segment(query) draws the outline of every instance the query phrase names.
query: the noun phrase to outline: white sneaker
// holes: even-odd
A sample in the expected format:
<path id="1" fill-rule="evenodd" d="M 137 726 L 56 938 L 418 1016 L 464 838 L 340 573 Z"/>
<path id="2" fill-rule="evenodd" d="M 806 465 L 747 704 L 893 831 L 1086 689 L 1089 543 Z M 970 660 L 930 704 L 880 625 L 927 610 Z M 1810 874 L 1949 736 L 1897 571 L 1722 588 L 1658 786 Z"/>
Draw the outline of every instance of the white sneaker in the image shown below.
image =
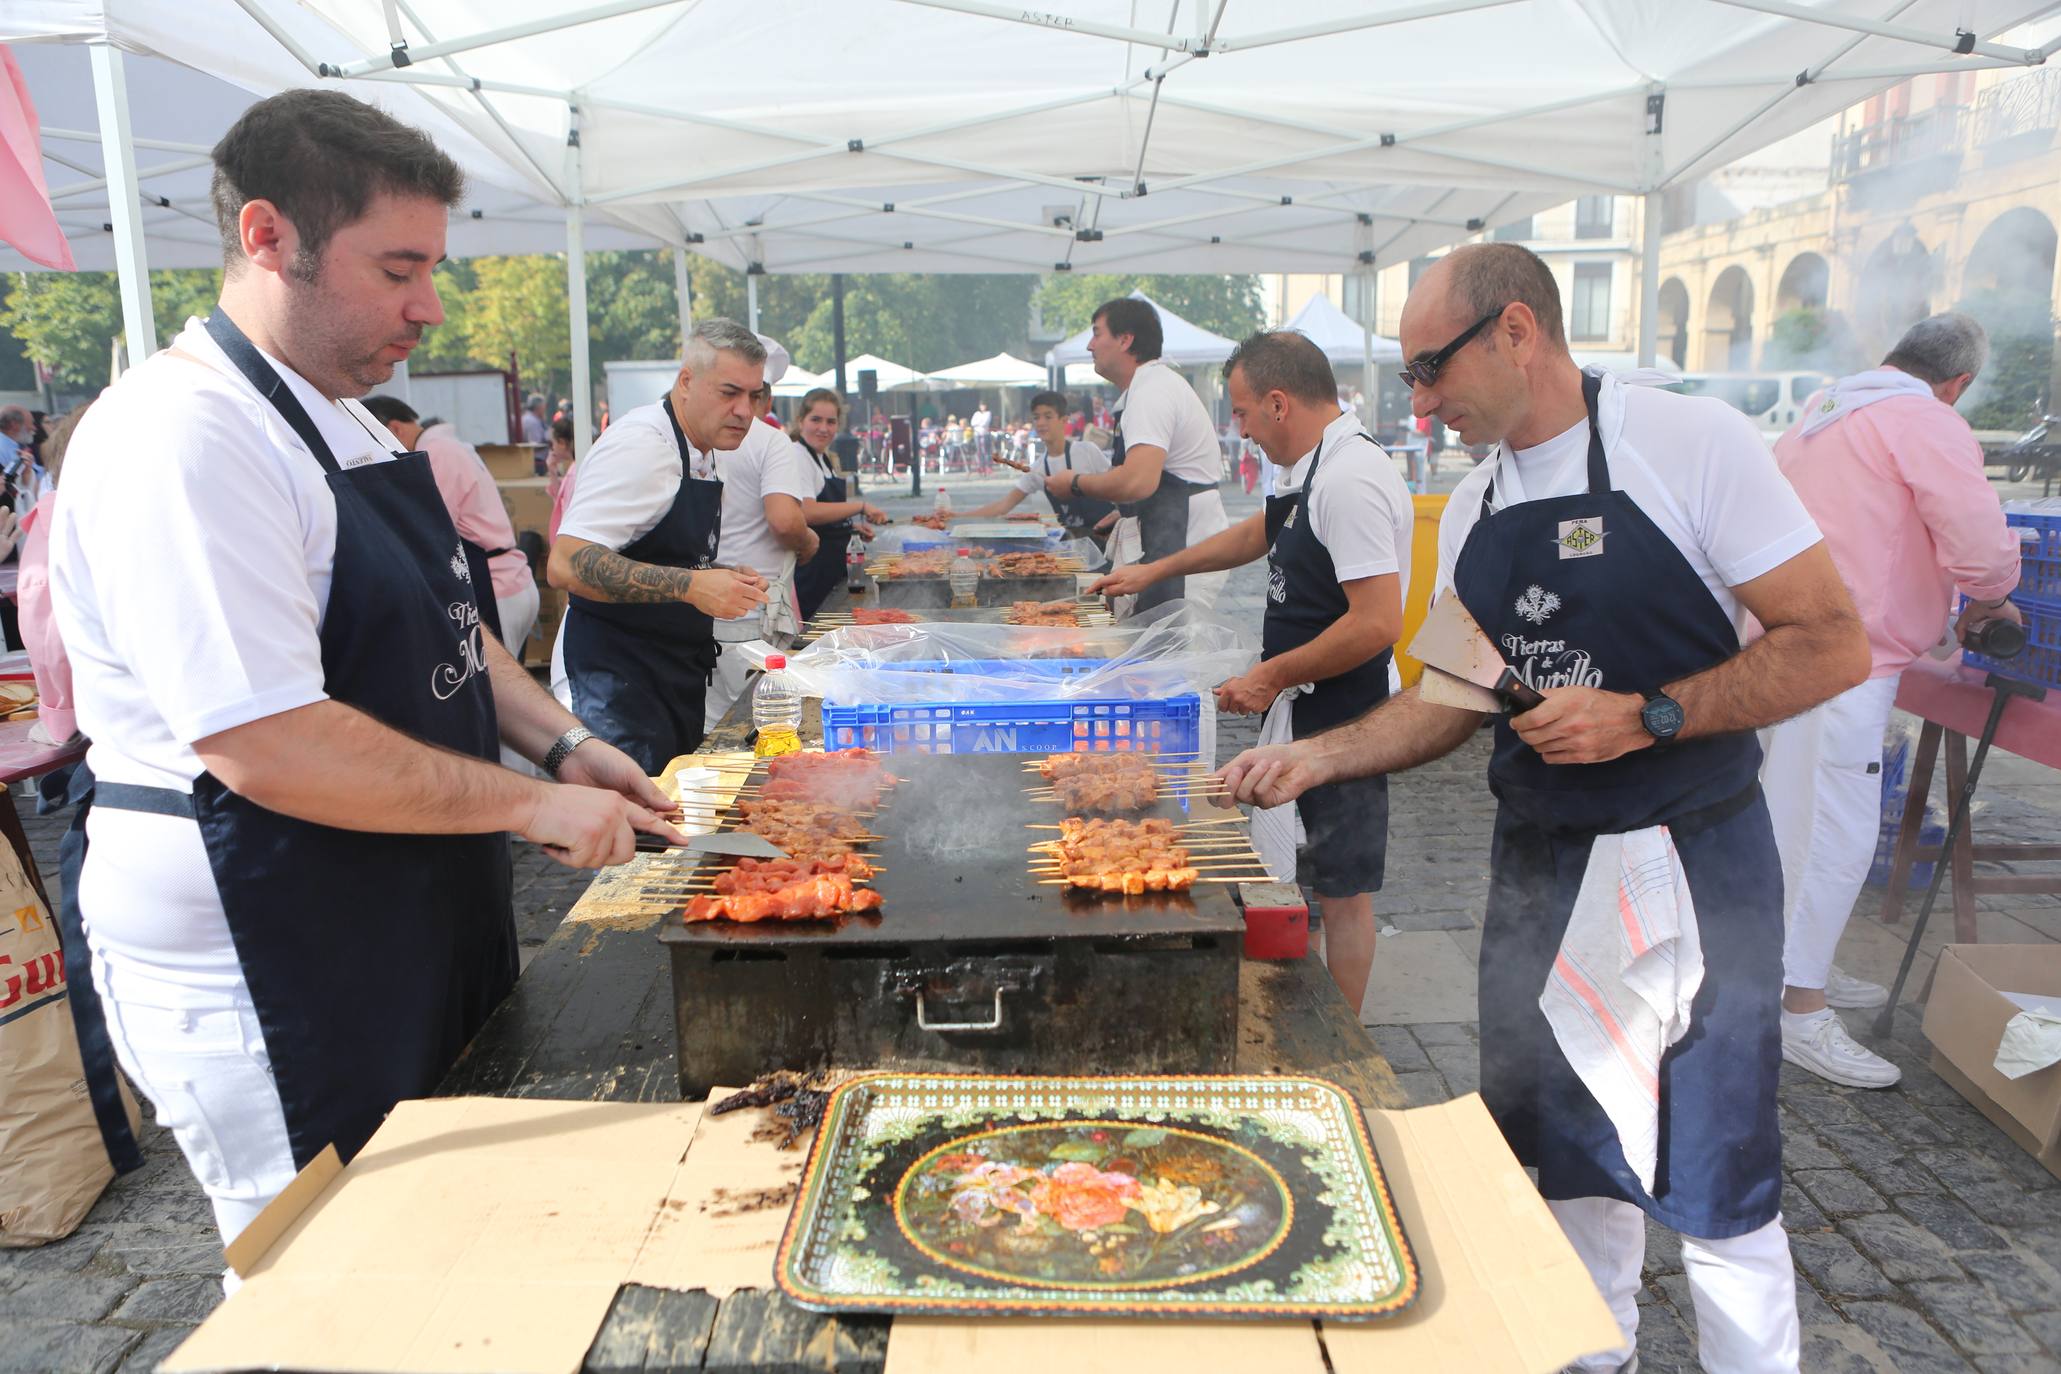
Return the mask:
<path id="1" fill-rule="evenodd" d="M 1781 1016 L 1782 1059 L 1833 1082 L 1857 1088 L 1887 1088 L 1900 1081 L 1901 1071 L 1896 1065 L 1866 1049 L 1852 1038 L 1836 1014 L 1827 1011 L 1800 1018 L 1787 1012 Z"/>
<path id="2" fill-rule="evenodd" d="M 1885 1005 L 1888 999 L 1888 991 L 1884 986 L 1846 974 L 1834 965 L 1828 973 L 1824 992 L 1828 1006 L 1845 1009 L 1873 1009 Z"/>

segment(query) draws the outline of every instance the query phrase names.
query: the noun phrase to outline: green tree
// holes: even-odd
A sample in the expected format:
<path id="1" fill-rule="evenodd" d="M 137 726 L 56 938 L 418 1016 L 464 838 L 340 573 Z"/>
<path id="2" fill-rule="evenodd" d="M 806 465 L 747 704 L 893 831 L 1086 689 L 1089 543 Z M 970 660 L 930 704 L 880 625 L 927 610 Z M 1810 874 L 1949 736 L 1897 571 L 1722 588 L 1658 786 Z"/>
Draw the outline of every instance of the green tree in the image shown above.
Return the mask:
<path id="1" fill-rule="evenodd" d="M 1257 276 L 1193 275 L 1158 276 L 1135 274 L 1103 275 L 1057 274 L 1044 281 L 1034 297 L 1043 325 L 1072 334 L 1089 326 L 1095 308 L 1108 300 L 1139 290 L 1164 307 L 1194 324 L 1237 340 L 1262 327 L 1263 311 Z"/>
<path id="2" fill-rule="evenodd" d="M 29 357 L 50 366 L 62 381 L 76 387 L 96 388 L 107 380 L 112 342 L 124 333 L 117 280 L 111 272 L 25 272 L 15 274 L 0 305 L 0 327 L 13 334 Z M 219 293 L 219 273 L 211 269 L 177 269 L 150 273 L 154 321 L 161 346 L 181 329 L 189 315 L 206 315 Z"/>
<path id="3" fill-rule="evenodd" d="M 2040 415 L 2043 404 L 2051 410 L 2055 349 L 2055 322 L 2046 299 L 2026 293 L 2013 293 L 1988 289 L 1972 293 L 1955 307 L 1980 321 L 1989 334 L 1989 360 L 1961 408 L 1972 428 L 2015 430 L 2027 428 Z"/>
<path id="4" fill-rule="evenodd" d="M 469 356 L 494 366 L 507 366 L 506 359 L 513 353 L 526 387 L 562 394 L 570 381 L 570 318 L 564 263 L 562 256 L 528 255 L 479 258 L 473 263 L 474 287 L 447 305 L 447 330 L 454 324 Z M 450 313 L 452 303 L 460 307 L 455 317 Z"/>
<path id="5" fill-rule="evenodd" d="M 1773 322 L 1763 362 L 1768 369 L 1817 370 L 1836 376 L 1849 374 L 1865 366 L 1867 361 L 1844 315 L 1815 307 L 1800 307 L 1784 313 Z"/>

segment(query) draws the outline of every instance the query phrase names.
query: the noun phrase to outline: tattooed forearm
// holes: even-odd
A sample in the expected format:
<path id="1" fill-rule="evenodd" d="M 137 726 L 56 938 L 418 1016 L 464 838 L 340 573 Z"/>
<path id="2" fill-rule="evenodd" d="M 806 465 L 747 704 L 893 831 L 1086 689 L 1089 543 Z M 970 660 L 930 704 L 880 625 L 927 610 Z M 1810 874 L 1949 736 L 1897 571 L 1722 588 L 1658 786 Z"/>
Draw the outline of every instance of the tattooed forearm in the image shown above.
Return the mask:
<path id="1" fill-rule="evenodd" d="M 619 603 L 659 603 L 683 600 L 693 576 L 692 570 L 640 563 L 599 545 L 590 543 L 578 548 L 571 557 L 571 570 L 579 582 L 581 594 L 600 600 Z"/>

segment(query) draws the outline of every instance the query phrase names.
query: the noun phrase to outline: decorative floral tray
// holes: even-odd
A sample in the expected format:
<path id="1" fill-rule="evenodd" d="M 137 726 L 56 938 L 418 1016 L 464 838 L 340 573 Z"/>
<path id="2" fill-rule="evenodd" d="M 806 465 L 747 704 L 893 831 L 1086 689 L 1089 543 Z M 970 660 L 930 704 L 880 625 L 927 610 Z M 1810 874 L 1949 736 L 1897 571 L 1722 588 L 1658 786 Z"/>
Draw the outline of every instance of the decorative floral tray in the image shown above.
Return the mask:
<path id="1" fill-rule="evenodd" d="M 780 1288 L 804 1307 L 838 1311 L 1362 1320 L 1399 1312 L 1417 1295 L 1419 1276 L 1357 1105 L 1334 1084 L 1305 1077 L 1168 1077 L 1046 1078 L 896 1073 L 855 1078 L 838 1089 L 826 1109 L 776 1263 Z"/>

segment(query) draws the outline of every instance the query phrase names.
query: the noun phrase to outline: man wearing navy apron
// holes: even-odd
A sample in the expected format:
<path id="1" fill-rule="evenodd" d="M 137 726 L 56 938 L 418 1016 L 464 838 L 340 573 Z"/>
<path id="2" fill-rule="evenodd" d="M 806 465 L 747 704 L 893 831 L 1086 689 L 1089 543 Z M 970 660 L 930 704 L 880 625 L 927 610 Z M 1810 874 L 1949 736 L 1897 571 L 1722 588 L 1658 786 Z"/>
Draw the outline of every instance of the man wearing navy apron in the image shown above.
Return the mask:
<path id="1" fill-rule="evenodd" d="M 1222 712 L 1267 714 L 1261 741 L 1308 737 L 1365 715 L 1391 694 L 1392 647 L 1401 631 L 1415 510 L 1396 466 L 1349 412 L 1340 411 L 1330 362 L 1305 335 L 1286 331 L 1252 335 L 1225 362 L 1225 385 L 1239 429 L 1284 471 L 1284 491 L 1230 529 L 1161 561 L 1125 566 L 1088 589 L 1104 595 L 1132 595 L 1166 577 L 1237 567 L 1266 557 L 1270 567 L 1260 662 L 1251 672 L 1222 684 L 1215 697 Z M 1372 894 L 1382 886 L 1387 830 L 1387 779 L 1378 775 L 1328 784 L 1305 792 L 1284 815 L 1255 820 L 1255 841 L 1272 870 L 1284 877 L 1301 870 L 1318 896 L 1327 964 L 1347 1001 L 1357 1009 L 1363 1002 L 1376 944 Z M 1298 853 L 1294 834 L 1298 817 L 1305 840 Z"/>
<path id="2" fill-rule="evenodd" d="M 887 521 L 885 510 L 851 496 L 847 479 L 837 471 L 833 447 L 843 418 L 843 398 L 831 388 L 814 388 L 807 393 L 795 413 L 796 454 L 804 478 L 819 482 L 815 497 L 802 503 L 804 519 L 819 532 L 820 544 L 814 555 L 796 568 L 795 585 L 800 620 L 813 617 L 846 574 L 846 558 L 853 537 L 871 541 L 877 525 Z"/>
<path id="3" fill-rule="evenodd" d="M 991 519 L 1005 516 L 1033 492 L 1042 490 L 1070 539 L 1090 539 L 1099 546 L 1106 545 L 1111 527 L 1117 522 L 1117 511 L 1114 503 L 1090 497 L 1062 499 L 1047 479 L 1069 472 L 1088 474 L 1105 472 L 1112 466 L 1103 450 L 1084 439 L 1069 440 L 1066 431 L 1067 400 L 1061 392 L 1043 390 L 1031 399 L 1031 421 L 1038 455 L 1026 462 L 998 454 L 994 460 L 1023 473 L 1005 495 L 965 513 L 967 520 Z"/>
<path id="4" fill-rule="evenodd" d="M 1110 471 L 1092 474 L 1067 469 L 1047 477 L 1044 486 L 1056 504 L 1089 498 L 1116 502 L 1120 517 L 1111 540 L 1115 565 L 1161 560 L 1227 529 L 1229 523 L 1218 487 L 1223 475 L 1221 448 L 1207 409 L 1186 382 L 1162 361 L 1163 327 L 1156 306 L 1134 295 L 1104 303 L 1093 316 L 1088 347 L 1097 373 L 1123 391 L 1117 402 Z M 1211 607 L 1228 576 L 1221 571 L 1189 578 L 1169 577 L 1154 584 L 1134 599 L 1118 599 L 1118 615 L 1127 618 L 1178 598 Z"/>
<path id="5" fill-rule="evenodd" d="M 461 176 L 423 135 L 336 91 L 298 90 L 253 105 L 214 149 L 213 196 L 227 261 L 219 305 L 101 396 L 72 444 L 51 557 L 56 610 L 74 664 L 78 714 L 98 781 L 79 892 L 86 933 L 118 1058 L 172 1131 L 231 1239 L 325 1146 L 352 1156 L 398 1100 L 430 1092 L 517 975 L 507 831 L 578 867 L 627 860 L 637 830 L 676 836 L 653 812 L 670 805 L 623 753 L 589 737 L 480 626 L 488 573 L 464 548 L 421 453 L 407 453 L 352 397 L 384 381 L 442 313 L 432 279 Z M 524 777 L 493 762 L 505 743 L 560 780 Z"/>
<path id="6" fill-rule="evenodd" d="M 703 737 L 705 694 L 718 657 L 712 618 L 742 615 L 764 602 L 765 578 L 751 569 L 716 567 L 724 493 L 715 455 L 739 447 L 756 425 L 750 398 L 762 384 L 767 351 L 757 336 L 732 320 L 708 319 L 692 327 L 680 371 L 666 397 L 618 417 L 579 464 L 579 478 L 547 563 L 550 582 L 570 592 L 557 646 L 553 679 L 569 682 L 571 708 L 597 735 L 624 750 L 650 775 L 698 747 Z"/>
<path id="7" fill-rule="evenodd" d="M 1480 959 L 1482 1094 L 1620 1322 L 1625 1345 L 1578 1362 L 1578 1369 L 1618 1369 L 1633 1357 L 1646 1216 L 1679 1232 L 1696 1313 L 1702 1368 L 1718 1373 L 1798 1368 L 1795 1278 L 1779 1216 L 1778 995 L 1783 934 L 1780 860 L 1757 779 L 1756 728 L 1791 716 L 1860 682 L 1869 668 L 1866 638 L 1819 534 L 1752 426 L 1720 401 L 1665 393 L 1578 369 L 1566 350 L 1557 288 L 1545 264 L 1515 243 L 1457 248 L 1426 272 L 1408 298 L 1400 331 L 1417 413 L 1436 415 L 1467 443 L 1499 446 L 1455 491 L 1441 527 L 1440 578 L 1545 702 L 1498 724 L 1488 776 L 1498 809 Z M 1567 1054 L 1545 1007 L 1562 980 L 1574 910 L 1617 912 L 1624 881 L 1592 891 L 1590 850 L 1663 843 L 1686 887 L 1703 968 L 1681 1033 L 1645 1080 L 1645 1113 L 1599 1105 L 1593 1058 Z M 1357 723 L 1287 746 L 1246 753 L 1224 771 L 1235 795 L 1272 804 L 1338 778 L 1400 771 L 1448 753 L 1472 737 L 1481 714 L 1425 701 L 1415 687 Z M 1765 633 L 1741 647 L 1747 613 Z M 1595 992 L 1609 1005 L 1613 969 Z"/>

